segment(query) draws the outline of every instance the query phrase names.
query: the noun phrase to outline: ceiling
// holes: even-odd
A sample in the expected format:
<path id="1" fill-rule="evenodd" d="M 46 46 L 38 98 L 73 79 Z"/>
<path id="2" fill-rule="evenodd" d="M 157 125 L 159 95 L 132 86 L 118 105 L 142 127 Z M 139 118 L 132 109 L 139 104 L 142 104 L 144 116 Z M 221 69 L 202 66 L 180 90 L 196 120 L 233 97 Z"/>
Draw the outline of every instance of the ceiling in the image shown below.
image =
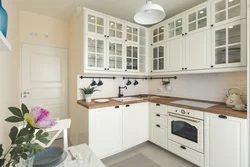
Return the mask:
<path id="1" fill-rule="evenodd" d="M 60 19 L 65 20 L 69 20 L 76 7 L 80 6 L 89 8 L 109 15 L 129 21 L 134 22 L 133 18 L 136 10 L 144 4 L 146 3 L 146 0 L 18 0 L 19 4 L 21 10 L 27 11 Z M 153 0 L 153 3 L 159 4 L 163 6 L 166 12 L 166 19 L 193 7 L 208 0 Z"/>

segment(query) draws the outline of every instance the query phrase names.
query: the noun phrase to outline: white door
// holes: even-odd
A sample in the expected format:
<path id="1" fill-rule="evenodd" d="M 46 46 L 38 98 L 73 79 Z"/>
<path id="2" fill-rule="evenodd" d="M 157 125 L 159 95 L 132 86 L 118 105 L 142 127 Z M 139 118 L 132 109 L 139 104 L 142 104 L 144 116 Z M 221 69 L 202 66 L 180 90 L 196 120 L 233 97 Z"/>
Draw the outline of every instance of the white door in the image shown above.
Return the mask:
<path id="1" fill-rule="evenodd" d="M 49 110 L 53 118 L 67 118 L 67 50 L 58 48 L 43 46 L 28 44 L 23 44 L 21 54 L 21 85 L 22 97 L 21 102 L 27 105 L 29 108 L 37 105 Z"/>

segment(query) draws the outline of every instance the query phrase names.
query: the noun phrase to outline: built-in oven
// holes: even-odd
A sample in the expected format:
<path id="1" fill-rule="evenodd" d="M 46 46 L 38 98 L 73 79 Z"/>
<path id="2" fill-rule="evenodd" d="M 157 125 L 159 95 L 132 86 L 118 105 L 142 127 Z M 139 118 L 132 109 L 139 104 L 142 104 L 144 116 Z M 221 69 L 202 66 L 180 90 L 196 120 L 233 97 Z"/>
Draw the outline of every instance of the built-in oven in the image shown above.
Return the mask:
<path id="1" fill-rule="evenodd" d="M 190 110 L 186 111 L 185 109 L 179 109 L 181 110 L 176 110 L 173 112 L 169 112 L 168 115 L 168 128 L 169 126 L 168 134 L 168 138 L 171 140 L 183 145 L 183 147 L 188 147 L 195 150 L 200 152 L 203 153 L 203 137 L 204 139 L 203 132 L 203 113 L 198 111 Z"/>

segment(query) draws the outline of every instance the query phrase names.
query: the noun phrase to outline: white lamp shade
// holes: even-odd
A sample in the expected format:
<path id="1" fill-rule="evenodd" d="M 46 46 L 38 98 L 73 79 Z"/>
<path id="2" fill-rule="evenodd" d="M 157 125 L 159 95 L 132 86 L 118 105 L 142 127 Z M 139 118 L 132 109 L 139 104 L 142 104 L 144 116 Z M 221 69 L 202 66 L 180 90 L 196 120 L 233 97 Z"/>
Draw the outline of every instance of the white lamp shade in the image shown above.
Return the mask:
<path id="1" fill-rule="evenodd" d="M 135 13 L 134 20 L 138 23 L 144 25 L 148 25 L 157 23 L 161 21 L 165 18 L 166 15 L 164 9 L 160 5 L 154 4 L 153 5 L 151 1 L 148 1 L 147 3 L 137 10 L 136 15 Z"/>

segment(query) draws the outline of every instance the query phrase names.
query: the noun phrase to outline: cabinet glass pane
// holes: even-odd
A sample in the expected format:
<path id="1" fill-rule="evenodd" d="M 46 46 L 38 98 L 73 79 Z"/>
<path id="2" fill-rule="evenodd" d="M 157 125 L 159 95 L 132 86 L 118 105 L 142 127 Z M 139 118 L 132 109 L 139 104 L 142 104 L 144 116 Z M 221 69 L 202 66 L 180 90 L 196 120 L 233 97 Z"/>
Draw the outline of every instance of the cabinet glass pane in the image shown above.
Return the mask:
<path id="1" fill-rule="evenodd" d="M 229 32 L 228 36 L 229 40 L 228 38 L 229 44 L 237 43 L 241 42 L 241 25 L 235 25 L 237 26 L 233 26 L 229 27 L 228 32 L 229 30 L 228 34 Z"/>
<path id="2" fill-rule="evenodd" d="M 159 42 L 158 41 L 158 36 L 154 36 L 156 37 L 153 37 L 153 43 Z"/>
<path id="3" fill-rule="evenodd" d="M 117 30 L 123 31 L 122 30 L 122 24 L 118 23 L 116 23 L 116 26 Z"/>
<path id="4" fill-rule="evenodd" d="M 164 57 L 164 46 L 160 46 L 159 49 L 159 57 Z"/>
<path id="5" fill-rule="evenodd" d="M 153 60 L 153 70 L 158 70 L 158 59 L 154 59 L 156 60 Z"/>
<path id="6" fill-rule="evenodd" d="M 196 22 L 192 22 L 194 23 L 189 24 L 189 32 L 196 30 Z"/>
<path id="7" fill-rule="evenodd" d="M 95 39 L 89 38 L 88 39 L 88 52 L 96 52 L 96 50 Z"/>
<path id="8" fill-rule="evenodd" d="M 97 17 L 97 25 L 105 26 L 104 25 L 104 19 L 99 17 Z"/>
<path id="9" fill-rule="evenodd" d="M 142 46 L 146 46 L 146 38 L 144 37 L 140 37 L 140 42 L 138 43 Z"/>
<path id="10" fill-rule="evenodd" d="M 122 57 L 117 57 L 116 60 L 116 64 L 117 68 L 116 66 L 117 69 L 122 69 Z"/>
<path id="11" fill-rule="evenodd" d="M 115 37 L 115 30 L 110 29 L 109 32 L 109 36 L 114 37 Z"/>
<path id="12" fill-rule="evenodd" d="M 225 64 L 226 62 L 226 47 L 222 47 L 224 48 L 217 48 L 215 51 L 215 63 L 218 64 Z"/>
<path id="13" fill-rule="evenodd" d="M 138 48 L 137 47 L 133 47 L 133 56 L 134 58 L 138 58 Z"/>
<path id="14" fill-rule="evenodd" d="M 133 70 L 137 70 L 138 68 L 138 60 L 137 59 L 133 59 Z"/>
<path id="15" fill-rule="evenodd" d="M 100 34 L 104 34 L 104 27 L 97 26 L 97 33 Z"/>
<path id="16" fill-rule="evenodd" d="M 97 52 L 100 53 L 104 53 L 104 41 L 102 40 L 97 40 Z"/>
<path id="17" fill-rule="evenodd" d="M 183 34 L 182 33 L 182 27 L 178 28 L 176 30 L 176 36 Z"/>
<path id="18" fill-rule="evenodd" d="M 145 52 L 145 47 L 140 47 L 140 53 L 141 55 L 145 55 L 146 51 Z"/>
<path id="19" fill-rule="evenodd" d="M 144 64 L 140 64 L 140 72 L 146 72 L 145 67 L 145 65 Z"/>
<path id="20" fill-rule="evenodd" d="M 240 9 L 241 11 L 240 6 L 235 6 L 237 7 L 234 7 L 228 10 L 228 19 L 234 18 L 235 17 L 240 16 Z"/>
<path id="21" fill-rule="evenodd" d="M 115 56 L 109 56 L 109 68 L 115 68 Z"/>
<path id="22" fill-rule="evenodd" d="M 176 27 L 178 27 L 182 26 L 182 19 L 178 19 L 177 21 L 176 19 Z"/>
<path id="23" fill-rule="evenodd" d="M 132 33 L 132 28 L 129 26 L 127 26 L 127 31 L 128 33 Z"/>
<path id="24" fill-rule="evenodd" d="M 132 59 L 131 58 L 127 58 L 127 69 L 131 70 L 132 68 Z"/>
<path id="25" fill-rule="evenodd" d="M 168 29 L 170 30 L 174 29 L 175 25 L 174 27 L 174 22 L 172 22 L 168 24 Z"/>
<path id="26" fill-rule="evenodd" d="M 236 63 L 241 62 L 241 45 L 233 45 L 235 46 L 230 46 L 228 49 L 228 63 Z"/>
<path id="27" fill-rule="evenodd" d="M 133 34 L 138 35 L 138 29 L 137 28 L 133 28 Z"/>
<path id="28" fill-rule="evenodd" d="M 154 29 L 153 32 L 153 36 L 158 35 L 158 29 Z"/>
<path id="29" fill-rule="evenodd" d="M 93 53 L 88 53 L 88 67 L 96 67 L 95 62 L 95 54 Z"/>
<path id="30" fill-rule="evenodd" d="M 131 46 L 127 46 L 127 57 L 132 57 L 132 47 Z"/>
<path id="31" fill-rule="evenodd" d="M 99 54 L 97 56 L 97 67 L 104 67 L 104 56 Z"/>
<path id="32" fill-rule="evenodd" d="M 174 30 L 170 31 L 169 32 L 169 38 L 174 37 Z"/>
<path id="33" fill-rule="evenodd" d="M 160 34 L 162 35 L 159 35 L 159 41 L 163 41 L 164 39 L 164 34 Z"/>
<path id="34" fill-rule="evenodd" d="M 153 51 L 153 58 L 158 58 L 158 48 L 154 48 Z"/>
<path id="35" fill-rule="evenodd" d="M 132 34 L 127 34 L 127 40 L 130 40 L 131 42 L 132 38 Z"/>
<path id="36" fill-rule="evenodd" d="M 111 55 L 115 55 L 115 43 L 111 42 L 109 44 L 109 54 Z"/>
<path id="37" fill-rule="evenodd" d="M 95 25 L 91 24 L 88 24 L 88 31 L 91 32 L 95 33 Z"/>
<path id="38" fill-rule="evenodd" d="M 122 32 L 118 31 L 116 31 L 116 37 L 118 38 L 122 38 Z"/>
<path id="39" fill-rule="evenodd" d="M 109 27 L 113 29 L 115 29 L 115 22 L 111 21 L 109 21 Z"/>
<path id="40" fill-rule="evenodd" d="M 205 18 L 198 21 L 198 29 L 202 28 L 207 26 L 207 18 Z"/>
<path id="41" fill-rule="evenodd" d="M 240 4 L 240 0 L 228 0 L 228 7 L 230 7 L 234 6 L 238 4 Z"/>
<path id="42" fill-rule="evenodd" d="M 201 10 L 198 12 L 198 19 L 200 19 L 207 16 L 207 8 L 205 8 Z"/>
<path id="43" fill-rule="evenodd" d="M 224 12 L 221 12 L 215 15 L 215 21 L 216 23 L 226 20 L 226 11 L 222 11 Z"/>
<path id="44" fill-rule="evenodd" d="M 164 31 L 164 26 L 163 26 L 159 28 L 159 33 L 163 33 Z"/>
<path id="45" fill-rule="evenodd" d="M 146 37 L 146 30 L 142 28 L 140 28 L 140 36 L 142 37 Z"/>
<path id="46" fill-rule="evenodd" d="M 117 44 L 116 47 L 116 55 L 121 56 L 122 56 L 122 44 Z"/>
<path id="47" fill-rule="evenodd" d="M 95 23 L 95 18 L 96 20 L 95 16 L 91 15 L 88 15 L 88 22 L 96 24 Z"/>
<path id="48" fill-rule="evenodd" d="M 219 30 L 215 32 L 215 45 L 216 47 L 226 45 L 226 29 L 221 29 L 223 30 Z"/>
<path id="49" fill-rule="evenodd" d="M 215 4 L 215 12 L 218 12 L 223 10 L 226 9 L 226 0 L 222 0 L 218 2 Z"/>
<path id="50" fill-rule="evenodd" d="M 159 59 L 159 70 L 163 70 L 164 68 L 164 59 L 162 58 L 163 59 Z"/>
<path id="51" fill-rule="evenodd" d="M 133 40 L 134 42 L 138 42 L 138 36 L 137 35 L 133 35 Z"/>
<path id="52" fill-rule="evenodd" d="M 195 21 L 196 19 L 196 13 L 193 13 L 188 16 L 189 23 Z"/>

